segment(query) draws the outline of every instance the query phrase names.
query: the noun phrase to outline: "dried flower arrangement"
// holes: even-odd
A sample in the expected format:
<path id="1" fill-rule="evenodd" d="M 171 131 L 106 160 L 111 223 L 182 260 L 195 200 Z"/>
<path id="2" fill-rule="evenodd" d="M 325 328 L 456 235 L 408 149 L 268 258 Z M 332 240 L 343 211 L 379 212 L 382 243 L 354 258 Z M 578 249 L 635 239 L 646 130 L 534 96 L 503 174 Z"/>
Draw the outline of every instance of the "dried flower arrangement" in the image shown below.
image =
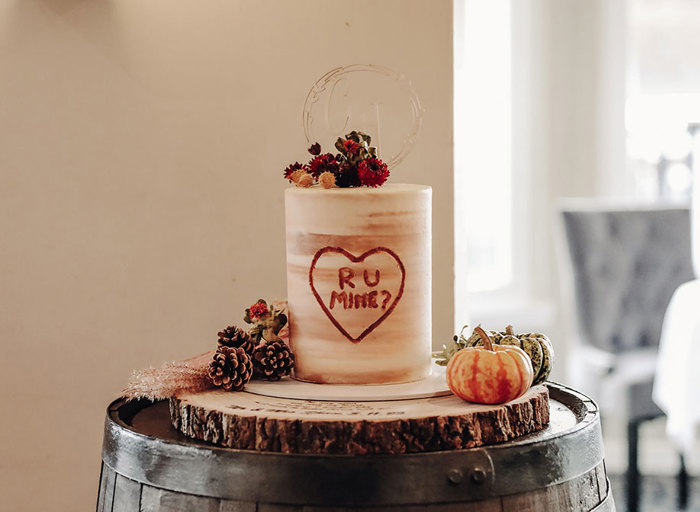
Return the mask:
<path id="1" fill-rule="evenodd" d="M 315 143 L 307 149 L 313 158 L 305 165 L 298 162 L 291 164 L 284 170 L 284 177 L 297 186 L 307 188 L 317 184 L 326 189 L 335 187 L 344 188 L 367 186 L 376 187 L 383 185 L 389 176 L 389 170 L 386 164 L 378 158 L 376 148 L 371 146 L 371 137 L 363 132 L 353 131 L 343 138 L 339 137 L 334 145 L 338 154 L 326 153 L 322 154 L 320 143 Z"/>

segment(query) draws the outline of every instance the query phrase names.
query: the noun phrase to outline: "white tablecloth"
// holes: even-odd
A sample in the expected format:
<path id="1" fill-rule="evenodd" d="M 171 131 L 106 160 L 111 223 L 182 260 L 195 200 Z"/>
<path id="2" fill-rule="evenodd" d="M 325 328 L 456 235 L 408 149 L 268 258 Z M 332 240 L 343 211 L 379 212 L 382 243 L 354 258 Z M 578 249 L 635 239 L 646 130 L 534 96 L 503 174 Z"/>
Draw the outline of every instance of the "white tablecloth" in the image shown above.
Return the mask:
<path id="1" fill-rule="evenodd" d="M 680 450 L 687 453 L 692 449 L 695 437 L 696 427 L 700 422 L 700 278 L 679 287 L 673 296 L 667 310 L 662 331 L 653 395 L 653 400 L 667 414 L 667 434 Z"/>

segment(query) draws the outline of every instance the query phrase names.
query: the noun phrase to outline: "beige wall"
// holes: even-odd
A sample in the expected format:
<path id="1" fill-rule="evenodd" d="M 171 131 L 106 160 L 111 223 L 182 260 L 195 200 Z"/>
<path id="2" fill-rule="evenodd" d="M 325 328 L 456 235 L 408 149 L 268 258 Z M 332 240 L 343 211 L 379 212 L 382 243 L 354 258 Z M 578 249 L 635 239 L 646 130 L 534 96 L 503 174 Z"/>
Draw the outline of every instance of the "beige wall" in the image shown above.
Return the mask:
<path id="1" fill-rule="evenodd" d="M 425 108 L 423 130 L 413 154 L 393 173 L 392 180 L 425 183 L 434 186 L 434 320 L 437 345 L 452 334 L 452 41 L 451 3 L 447 1 L 385 0 L 381 1 L 139 0 L 90 1 L 72 0 L 7 0 L 0 4 L 0 338 L 2 344 L 0 462 L 0 495 L 7 510 L 91 510 L 96 496 L 104 408 L 125 382 L 131 369 L 195 354 L 211 348 L 217 329 L 240 318 L 241 308 L 260 296 L 283 297 L 285 290 L 281 168 L 291 159 L 303 158 L 305 145 L 300 119 L 303 100 L 311 84 L 333 66 L 374 62 L 401 71 L 411 78 Z"/>

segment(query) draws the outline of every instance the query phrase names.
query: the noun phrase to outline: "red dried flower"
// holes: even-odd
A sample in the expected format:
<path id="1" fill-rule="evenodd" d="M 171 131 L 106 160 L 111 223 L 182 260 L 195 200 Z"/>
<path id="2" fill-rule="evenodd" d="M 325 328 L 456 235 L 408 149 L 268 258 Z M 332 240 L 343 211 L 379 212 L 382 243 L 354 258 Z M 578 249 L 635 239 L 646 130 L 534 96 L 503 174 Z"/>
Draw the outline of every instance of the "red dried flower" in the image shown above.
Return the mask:
<path id="1" fill-rule="evenodd" d="M 318 178 L 323 172 L 329 172 L 336 173 L 339 168 L 339 164 L 334 155 L 328 153 L 326 154 L 318 155 L 310 161 L 308 167 L 309 171 L 314 178 Z"/>
<path id="2" fill-rule="evenodd" d="M 358 153 L 360 149 L 360 145 L 356 142 L 352 140 L 348 139 L 343 142 L 343 146 L 347 154 L 354 155 Z"/>
<path id="3" fill-rule="evenodd" d="M 371 157 L 364 160 L 359 163 L 357 168 L 360 181 L 363 185 L 373 187 L 380 186 L 385 183 L 389 175 L 389 171 L 386 164 L 379 159 Z"/>
<path id="4" fill-rule="evenodd" d="M 321 147 L 319 143 L 317 142 L 309 146 L 308 151 L 309 153 L 315 156 L 319 155 L 321 151 Z"/>
<path id="5" fill-rule="evenodd" d="M 269 313 L 269 309 L 266 303 L 258 302 L 250 306 L 249 311 L 249 316 L 252 318 L 261 318 Z"/>
<path id="6" fill-rule="evenodd" d="M 297 163 L 291 164 L 284 170 L 284 176 L 286 180 L 287 178 L 290 182 L 292 181 L 291 177 L 293 173 L 299 170 L 305 170 L 306 166 L 299 163 L 299 162 L 295 162 Z"/>

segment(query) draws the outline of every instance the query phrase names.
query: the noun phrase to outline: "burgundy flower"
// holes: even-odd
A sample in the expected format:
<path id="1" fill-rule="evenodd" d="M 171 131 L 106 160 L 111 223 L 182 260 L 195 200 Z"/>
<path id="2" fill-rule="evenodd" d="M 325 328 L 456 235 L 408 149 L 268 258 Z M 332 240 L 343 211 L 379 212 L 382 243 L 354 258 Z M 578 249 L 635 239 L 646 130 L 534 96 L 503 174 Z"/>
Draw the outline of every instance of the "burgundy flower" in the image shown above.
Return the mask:
<path id="1" fill-rule="evenodd" d="M 267 304 L 262 302 L 258 302 L 250 306 L 249 310 L 249 314 L 251 318 L 261 318 L 268 314 L 269 310 Z"/>
<path id="2" fill-rule="evenodd" d="M 380 186 L 385 183 L 389 175 L 389 171 L 386 164 L 379 159 L 371 157 L 364 160 L 359 163 L 357 169 L 359 178 L 362 184 L 366 186 L 375 187 Z"/>
<path id="3" fill-rule="evenodd" d="M 291 176 L 295 171 L 300 170 L 306 169 L 306 166 L 301 164 L 298 162 L 295 163 L 290 165 L 284 170 L 284 175 L 285 179 L 288 179 L 291 183 Z"/>
<path id="4" fill-rule="evenodd" d="M 309 153 L 315 156 L 319 155 L 321 151 L 321 147 L 319 143 L 317 142 L 309 146 L 308 151 Z"/>
<path id="5" fill-rule="evenodd" d="M 319 155 L 312 159 L 308 165 L 309 171 L 314 178 L 316 178 L 324 172 L 328 172 L 337 173 L 339 169 L 339 164 L 334 155 L 328 153 L 326 154 Z"/>
<path id="6" fill-rule="evenodd" d="M 354 155 L 358 153 L 360 149 L 360 145 L 356 142 L 352 140 L 348 139 L 343 142 L 343 146 L 348 155 Z"/>
<path id="7" fill-rule="evenodd" d="M 345 188 L 358 187 L 362 185 L 358 173 L 358 167 L 346 162 L 341 165 L 336 175 L 336 186 L 340 188 Z"/>

